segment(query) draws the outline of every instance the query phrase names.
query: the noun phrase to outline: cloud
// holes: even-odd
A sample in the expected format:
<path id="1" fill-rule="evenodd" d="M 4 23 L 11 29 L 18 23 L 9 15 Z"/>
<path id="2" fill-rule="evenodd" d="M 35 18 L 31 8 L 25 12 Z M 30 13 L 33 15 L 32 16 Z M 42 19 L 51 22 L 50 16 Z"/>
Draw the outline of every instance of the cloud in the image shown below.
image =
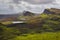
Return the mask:
<path id="1" fill-rule="evenodd" d="M 60 8 L 59 4 L 60 6 L 60 0 L 0 0 L 0 14 L 9 14 L 14 13 L 23 12 L 24 10 L 29 11 L 36 13 L 42 13 L 43 12 L 45 8 Z"/>
<path id="2" fill-rule="evenodd" d="M 14 3 L 19 3 L 19 1 L 23 1 L 33 4 L 42 4 L 51 3 L 55 0 L 13 0 Z"/>

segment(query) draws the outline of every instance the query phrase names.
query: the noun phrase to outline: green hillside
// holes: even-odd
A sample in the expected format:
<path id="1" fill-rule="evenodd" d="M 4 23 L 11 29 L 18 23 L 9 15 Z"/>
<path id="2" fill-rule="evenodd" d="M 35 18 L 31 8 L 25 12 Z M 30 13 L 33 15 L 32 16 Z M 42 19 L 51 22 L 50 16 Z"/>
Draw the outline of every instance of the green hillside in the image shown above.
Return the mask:
<path id="1" fill-rule="evenodd" d="M 21 16 L 21 17 L 20 16 L 18 18 L 20 20 L 20 18 L 26 18 L 26 20 L 24 20 L 25 21 L 25 24 L 16 24 L 16 25 L 13 25 L 13 24 L 10 27 L 6 25 L 3 25 L 3 24 L 6 24 L 3 22 L 3 24 L 0 23 L 0 40 L 60 40 L 60 15 L 58 14 L 58 12 L 56 12 L 57 14 L 46 14 L 46 13 L 43 13 L 37 16 L 33 16 L 31 17 L 31 16 L 24 16 L 23 17 Z M 7 22 L 8 25 L 10 22 Z M 13 25 L 13 26 L 12 26 Z"/>

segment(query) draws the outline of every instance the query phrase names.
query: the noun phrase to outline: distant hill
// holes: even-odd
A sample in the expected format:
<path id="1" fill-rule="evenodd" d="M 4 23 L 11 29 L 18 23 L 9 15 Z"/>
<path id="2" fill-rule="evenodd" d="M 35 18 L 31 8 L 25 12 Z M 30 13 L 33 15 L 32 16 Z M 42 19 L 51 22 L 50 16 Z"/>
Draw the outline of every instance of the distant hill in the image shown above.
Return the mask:
<path id="1" fill-rule="evenodd" d="M 12 16 L 16 17 L 20 14 L 9 14 L 11 15 L 7 14 L 6 15 L 2 14 L 2 16 L 0 13 L 0 19 L 5 18 L 12 17 L 14 17 Z"/>
<path id="2" fill-rule="evenodd" d="M 13 14 L 7 15 L 9 14 L 5 15 L 2 14 L 2 16 L 0 13 L 0 21 L 6 21 L 17 20 L 17 16 L 18 18 L 19 14 Z"/>
<path id="3" fill-rule="evenodd" d="M 60 14 L 60 9 L 52 8 L 50 9 L 45 9 L 43 13 L 50 14 Z"/>

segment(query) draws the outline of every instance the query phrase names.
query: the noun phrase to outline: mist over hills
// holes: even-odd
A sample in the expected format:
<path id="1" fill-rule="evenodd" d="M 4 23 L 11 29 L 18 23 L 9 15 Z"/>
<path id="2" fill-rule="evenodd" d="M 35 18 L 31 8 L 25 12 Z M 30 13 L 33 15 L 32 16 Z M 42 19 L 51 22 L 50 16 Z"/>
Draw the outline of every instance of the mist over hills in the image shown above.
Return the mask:
<path id="1" fill-rule="evenodd" d="M 11 20 L 18 20 L 18 17 L 21 16 L 34 16 L 42 14 L 42 13 L 39 14 L 28 11 L 23 11 L 21 14 L 21 12 L 13 14 L 7 14 L 3 15 L 5 14 L 0 14 L 0 21 L 1 21 L 4 20 L 2 21 L 6 20 L 10 21 Z M 60 14 L 60 9 L 52 8 L 50 9 L 45 9 L 43 13 L 46 14 Z"/>
<path id="2" fill-rule="evenodd" d="M 31 15 L 29 16 L 33 15 L 37 15 L 38 14 L 28 11 L 24 11 L 22 12 L 21 12 L 13 14 L 0 14 L 0 18 L 1 18 L 5 17 L 3 18 L 8 17 L 15 17 L 13 16 L 17 17 L 23 15 L 23 16 L 27 16 Z"/>
<path id="3" fill-rule="evenodd" d="M 0 21 L 18 21 L 18 17 L 21 16 L 33 16 L 37 15 L 37 14 L 27 11 L 23 11 L 21 14 L 21 12 L 13 14 L 0 14 Z"/>

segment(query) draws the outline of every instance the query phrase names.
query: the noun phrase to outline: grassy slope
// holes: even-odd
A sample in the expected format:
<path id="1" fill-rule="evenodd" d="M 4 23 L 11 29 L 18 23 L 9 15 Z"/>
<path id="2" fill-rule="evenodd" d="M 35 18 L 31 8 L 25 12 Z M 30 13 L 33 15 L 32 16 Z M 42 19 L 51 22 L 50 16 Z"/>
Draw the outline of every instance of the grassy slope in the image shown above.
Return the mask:
<path id="1" fill-rule="evenodd" d="M 29 34 L 26 36 L 19 36 L 13 39 L 14 40 L 60 40 L 60 32 L 52 33 L 54 32 L 45 32 L 47 33 L 35 34 Z"/>

